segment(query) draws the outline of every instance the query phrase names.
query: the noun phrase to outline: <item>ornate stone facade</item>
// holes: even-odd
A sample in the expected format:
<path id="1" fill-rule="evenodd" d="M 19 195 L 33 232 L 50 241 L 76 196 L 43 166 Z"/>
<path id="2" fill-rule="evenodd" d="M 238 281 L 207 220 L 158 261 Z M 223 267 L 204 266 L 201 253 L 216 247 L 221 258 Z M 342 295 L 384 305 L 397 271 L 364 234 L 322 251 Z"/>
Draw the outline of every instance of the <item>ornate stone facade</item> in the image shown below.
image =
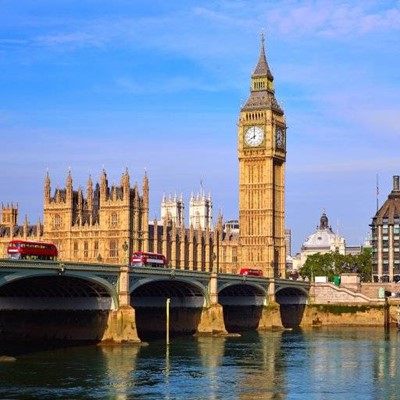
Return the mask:
<path id="1" fill-rule="evenodd" d="M 75 192 L 73 185 L 71 171 L 68 175 L 65 189 L 56 189 L 53 197 L 51 194 L 50 177 L 46 177 L 44 192 L 44 232 L 43 239 L 55 243 L 59 250 L 59 258 L 66 261 L 118 263 L 127 262 L 129 250 L 142 248 L 146 249 L 149 236 L 148 216 L 149 210 L 149 191 L 147 174 L 143 179 L 142 194 L 140 196 L 138 186 L 130 187 L 130 177 L 127 170 L 121 177 L 120 186 L 109 186 L 106 172 L 102 171 L 100 182 L 94 186 L 90 176 L 88 181 L 85 195 L 80 187 Z"/>
<path id="2" fill-rule="evenodd" d="M 237 236 L 228 229 L 223 229 L 221 214 L 214 229 L 200 224 L 186 228 L 183 222 L 183 215 L 179 210 L 178 214 L 166 212 L 161 223 L 156 220 L 149 223 L 149 179 L 144 175 L 141 194 L 137 185 L 131 188 L 129 171 L 123 172 L 119 186 L 109 186 L 106 172 L 102 171 L 100 183 L 93 184 L 90 176 L 85 191 L 80 187 L 74 191 L 72 173 L 68 173 L 65 189 L 56 188 L 52 195 L 50 177 L 47 173 L 44 186 L 44 222 L 30 227 L 26 219 L 23 226 L 17 226 L 18 207 L 12 204 L 2 207 L 2 216 L 0 228 L 0 253 L 5 258 L 7 244 L 13 238 L 38 241 L 49 241 L 55 243 L 59 250 L 59 259 L 65 261 L 96 263 L 125 264 L 135 250 L 161 252 L 168 258 L 170 267 L 185 269 L 209 271 L 214 267 L 224 272 L 237 272 Z M 171 208 L 174 200 L 162 201 L 162 209 L 167 204 Z M 212 198 L 208 197 L 203 205 L 210 206 Z M 183 200 L 176 203 L 183 209 Z"/>
<path id="3" fill-rule="evenodd" d="M 58 246 L 60 260 L 82 262 L 99 262 L 121 264 L 127 263 L 130 256 L 136 250 L 160 252 L 168 258 L 170 267 L 209 271 L 215 268 L 222 272 L 237 273 L 240 267 L 248 266 L 262 269 L 265 276 L 285 276 L 284 183 L 286 151 L 286 126 L 284 113 L 275 99 L 272 75 L 268 66 L 262 37 L 260 56 L 254 72 L 251 77 L 251 89 L 249 98 L 240 111 L 238 131 L 239 185 L 239 222 L 223 224 L 222 215 L 218 215 L 216 224 L 212 227 L 212 205 L 211 196 L 192 196 L 190 204 L 189 227 L 185 227 L 183 201 L 164 198 L 162 202 L 162 221 L 149 222 L 149 181 L 147 175 L 143 178 L 141 195 L 137 184 L 131 189 L 129 171 L 122 174 L 120 186 L 109 186 L 106 171 L 102 172 L 100 183 L 94 184 L 89 176 L 85 192 L 81 187 L 74 191 L 72 175 L 69 171 L 64 189 L 57 188 L 52 196 L 50 177 L 46 176 L 44 188 L 44 221 L 34 226 L 28 226 L 27 220 L 22 228 L 17 225 L 18 207 L 3 207 L 0 229 L 0 253 L 6 257 L 6 246 L 10 239 L 15 237 L 32 240 L 52 241 Z"/>
<path id="4" fill-rule="evenodd" d="M 284 200 L 285 178 L 286 143 L 286 125 L 284 113 L 275 98 L 275 93 L 272 76 L 266 58 L 264 46 L 264 37 L 262 37 L 260 56 L 256 67 L 251 77 L 251 87 L 250 96 L 240 112 L 238 127 L 239 189 L 239 258 L 241 267 L 251 267 L 264 270 L 264 276 L 273 277 L 285 276 L 285 257 Z"/>

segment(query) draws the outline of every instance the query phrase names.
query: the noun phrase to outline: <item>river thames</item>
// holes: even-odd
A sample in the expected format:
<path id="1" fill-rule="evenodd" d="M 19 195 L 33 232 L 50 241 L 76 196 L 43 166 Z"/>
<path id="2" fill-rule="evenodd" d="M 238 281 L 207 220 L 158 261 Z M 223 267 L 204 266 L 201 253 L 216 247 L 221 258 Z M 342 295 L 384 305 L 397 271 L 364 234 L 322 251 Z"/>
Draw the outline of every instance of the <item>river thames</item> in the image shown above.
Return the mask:
<path id="1" fill-rule="evenodd" d="M 194 337 L 172 338 L 168 347 L 163 340 L 151 341 L 146 345 L 98 346 L 87 346 L 37 352 L 16 356 L 16 361 L 0 363 L 0 399 L 7 399 L 228 399 L 350 399 L 400 399 L 400 334 L 393 328 L 389 333 L 379 328 L 344 328 L 340 327 L 292 331 L 275 331 L 246 333 L 239 337 Z"/>

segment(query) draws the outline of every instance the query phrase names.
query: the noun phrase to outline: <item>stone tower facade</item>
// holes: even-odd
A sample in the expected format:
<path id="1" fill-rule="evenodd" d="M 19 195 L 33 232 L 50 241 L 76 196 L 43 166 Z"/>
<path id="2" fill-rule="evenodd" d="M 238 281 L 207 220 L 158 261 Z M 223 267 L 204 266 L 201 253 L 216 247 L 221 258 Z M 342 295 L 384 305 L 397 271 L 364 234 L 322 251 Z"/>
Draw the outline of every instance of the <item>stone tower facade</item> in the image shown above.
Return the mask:
<path id="1" fill-rule="evenodd" d="M 272 75 L 267 62 L 265 52 L 264 36 L 262 36 L 259 59 L 251 78 L 251 86 L 250 95 L 245 105 L 241 108 L 238 125 L 239 192 L 239 262 L 241 267 L 252 267 L 262 269 L 265 276 L 272 277 L 285 276 L 285 234 L 284 223 L 285 219 L 284 208 L 285 172 L 286 148 L 286 123 L 283 111 L 276 100 Z"/>
<path id="2" fill-rule="evenodd" d="M 176 194 L 173 196 L 169 196 L 168 198 L 164 195 L 162 200 L 161 207 L 161 221 L 164 221 L 165 219 L 169 220 L 174 223 L 179 227 L 184 225 L 184 203 L 182 194 L 179 199 Z"/>
<path id="3" fill-rule="evenodd" d="M 196 229 L 200 228 L 201 230 L 210 229 L 212 228 L 212 205 L 211 194 L 207 198 L 203 191 L 200 193 L 196 195 L 198 196 L 191 195 L 189 207 L 189 224 L 192 225 Z"/>
<path id="4" fill-rule="evenodd" d="M 9 228 L 9 229 L 13 229 L 17 224 L 18 216 L 18 207 L 17 203 L 16 205 L 12 203 L 6 205 L 2 204 L 1 222 L 1 226 L 2 225 Z"/>

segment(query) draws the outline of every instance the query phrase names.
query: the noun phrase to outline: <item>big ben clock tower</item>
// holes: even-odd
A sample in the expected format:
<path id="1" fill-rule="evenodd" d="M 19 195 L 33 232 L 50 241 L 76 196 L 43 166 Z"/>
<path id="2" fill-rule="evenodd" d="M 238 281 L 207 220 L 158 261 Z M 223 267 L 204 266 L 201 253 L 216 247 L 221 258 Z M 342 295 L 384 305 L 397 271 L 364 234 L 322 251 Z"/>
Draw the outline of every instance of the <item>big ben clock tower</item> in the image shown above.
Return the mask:
<path id="1" fill-rule="evenodd" d="M 265 277 L 285 277 L 285 257 L 284 206 L 286 144 L 286 125 L 284 113 L 275 98 L 275 92 L 273 84 L 274 79 L 269 68 L 265 54 L 264 35 L 262 35 L 260 54 L 257 65 L 251 77 L 251 86 L 250 95 L 245 105 L 241 108 L 238 125 L 239 192 L 239 250 L 238 259 L 240 267 L 249 267 L 262 269 Z"/>

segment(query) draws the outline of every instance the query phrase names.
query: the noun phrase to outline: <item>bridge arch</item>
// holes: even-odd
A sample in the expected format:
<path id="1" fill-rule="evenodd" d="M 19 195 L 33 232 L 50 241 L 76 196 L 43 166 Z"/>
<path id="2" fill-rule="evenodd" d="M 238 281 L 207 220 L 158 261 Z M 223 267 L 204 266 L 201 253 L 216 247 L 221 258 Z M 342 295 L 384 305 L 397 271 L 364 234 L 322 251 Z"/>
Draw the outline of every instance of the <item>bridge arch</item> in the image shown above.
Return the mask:
<path id="1" fill-rule="evenodd" d="M 177 278 L 173 279 L 161 277 L 158 278 L 150 277 L 135 280 L 130 287 L 131 299 L 131 305 L 134 307 L 165 307 L 165 298 L 170 298 L 170 307 L 175 308 L 180 307 L 193 308 L 201 308 L 209 304 L 209 299 L 208 288 L 199 282 L 187 279 Z"/>
<path id="2" fill-rule="evenodd" d="M 280 285 L 276 289 L 275 295 L 275 299 L 278 304 L 280 304 L 280 314 L 282 325 L 286 328 L 296 327 L 300 326 L 306 306 L 308 303 L 309 295 L 307 290 L 302 287 L 295 287 L 288 285 Z"/>
<path id="3" fill-rule="evenodd" d="M 267 290 L 268 289 L 257 283 L 248 281 L 244 281 L 239 283 L 235 282 L 231 282 L 223 284 L 218 289 L 218 296 L 219 302 L 222 306 L 229 305 L 237 305 L 241 306 L 254 305 L 264 305 L 266 301 L 268 296 Z"/>
<path id="4" fill-rule="evenodd" d="M 223 308 L 224 323 L 228 332 L 239 332 L 249 330 L 256 330 L 259 324 L 262 314 L 262 310 L 267 301 L 268 297 L 267 286 L 254 281 L 246 280 L 230 282 L 221 285 L 218 290 L 218 302 Z"/>
<path id="5" fill-rule="evenodd" d="M 275 298 L 276 302 L 282 305 L 287 304 L 307 304 L 308 302 L 309 294 L 307 290 L 301 287 L 285 286 L 280 286 L 276 288 L 275 294 Z"/>
<path id="6" fill-rule="evenodd" d="M 118 310 L 118 296 L 116 291 L 112 284 L 106 280 L 94 275 L 84 275 L 71 273 L 67 274 L 54 274 L 54 272 L 40 271 L 24 271 L 5 274 L 0 277 L 0 296 L 2 299 L 0 309 L 34 310 Z"/>
<path id="7" fill-rule="evenodd" d="M 209 301 L 208 286 L 204 285 L 199 281 L 176 277 L 172 279 L 168 276 L 162 277 L 151 276 L 153 277 L 136 277 L 130 287 L 131 306 L 135 309 L 138 336 L 143 340 L 154 337 L 164 337 L 166 328 L 166 299 L 169 298 L 170 318 L 170 331 L 172 335 L 192 334 L 196 332 L 201 320 L 203 308 Z"/>

